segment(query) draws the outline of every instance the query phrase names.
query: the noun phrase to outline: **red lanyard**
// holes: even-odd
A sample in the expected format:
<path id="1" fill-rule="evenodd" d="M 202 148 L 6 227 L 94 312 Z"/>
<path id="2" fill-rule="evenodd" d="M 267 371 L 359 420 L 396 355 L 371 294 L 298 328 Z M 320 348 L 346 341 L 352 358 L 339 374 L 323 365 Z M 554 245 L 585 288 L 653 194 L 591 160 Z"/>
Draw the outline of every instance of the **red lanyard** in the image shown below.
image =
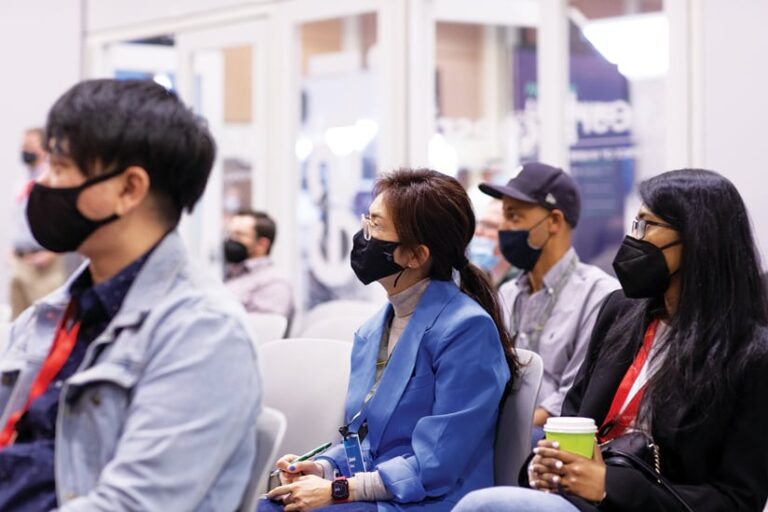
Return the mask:
<path id="1" fill-rule="evenodd" d="M 22 409 L 13 413 L 8 420 L 0 435 L 0 450 L 13 443 L 16 437 L 16 424 L 27 411 L 34 400 L 43 394 L 67 361 L 76 343 L 80 327 L 80 321 L 75 322 L 67 331 L 67 323 L 74 318 L 76 308 L 74 300 L 69 305 L 64 316 L 61 321 L 57 330 L 52 347 L 32 386 L 26 403 Z"/>
<path id="2" fill-rule="evenodd" d="M 645 383 L 637 392 L 623 411 L 620 410 L 624 404 L 648 357 L 660 320 L 654 319 L 649 325 L 646 331 L 642 345 L 632 364 L 627 371 L 617 390 L 606 418 L 599 431 L 598 438 L 601 443 L 614 439 L 624 433 L 638 415 L 640 404 L 646 387 Z"/>

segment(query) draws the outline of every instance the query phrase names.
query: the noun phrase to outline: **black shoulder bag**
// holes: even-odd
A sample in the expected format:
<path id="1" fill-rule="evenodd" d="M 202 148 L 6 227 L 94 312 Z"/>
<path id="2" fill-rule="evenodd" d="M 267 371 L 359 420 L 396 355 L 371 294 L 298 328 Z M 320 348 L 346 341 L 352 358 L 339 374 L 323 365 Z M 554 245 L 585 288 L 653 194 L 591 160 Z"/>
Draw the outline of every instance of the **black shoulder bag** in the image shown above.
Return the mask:
<path id="1" fill-rule="evenodd" d="M 688 512 L 694 511 L 666 478 L 661 475 L 660 466 L 661 465 L 659 448 L 649 436 L 639 431 L 632 431 L 617 437 L 600 445 L 602 455 L 605 465 L 632 468 L 640 472 L 646 478 L 657 483 L 671 494 L 683 507 Z"/>

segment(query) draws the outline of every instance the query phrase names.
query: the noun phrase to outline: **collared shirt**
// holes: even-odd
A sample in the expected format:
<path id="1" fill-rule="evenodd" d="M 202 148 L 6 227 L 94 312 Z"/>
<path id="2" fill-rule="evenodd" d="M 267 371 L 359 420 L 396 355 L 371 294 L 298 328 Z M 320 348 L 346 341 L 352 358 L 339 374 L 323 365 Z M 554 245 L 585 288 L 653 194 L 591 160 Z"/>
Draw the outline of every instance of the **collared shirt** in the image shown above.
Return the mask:
<path id="1" fill-rule="evenodd" d="M 78 303 L 78 316 L 81 326 L 75 345 L 63 367 L 43 394 L 33 401 L 29 409 L 17 424 L 18 436 L 15 443 L 0 451 L 0 510 L 37 512 L 55 509 L 57 505 L 54 472 L 54 442 L 61 387 L 64 381 L 75 373 L 84 359 L 89 344 L 99 336 L 119 310 L 127 293 L 151 251 L 149 251 L 107 281 L 94 286 L 89 269 L 85 269 L 76 279 L 69 288 L 71 298 Z"/>
<path id="2" fill-rule="evenodd" d="M 292 288 L 290 283 L 275 267 L 271 258 L 265 256 L 249 259 L 239 264 L 229 265 L 227 269 L 226 284 L 248 312 L 276 313 L 290 319 L 294 309 Z"/>
<path id="3" fill-rule="evenodd" d="M 570 248 L 566 253 L 544 276 L 542 288 L 533 294 L 527 272 L 501 287 L 500 291 L 507 327 L 523 333 L 530 333 L 542 321 L 544 325 L 536 347 L 530 346 L 530 336 L 517 336 L 516 347 L 524 349 L 536 349 L 543 359 L 544 373 L 537 404 L 553 415 L 559 415 L 565 395 L 570 388 L 585 356 L 590 336 L 600 308 L 608 294 L 619 288 L 619 282 L 594 266 L 574 261 L 577 256 L 574 249 Z M 567 277 L 557 294 L 555 289 L 563 276 Z M 547 319 L 543 318 L 552 301 L 556 300 Z"/>

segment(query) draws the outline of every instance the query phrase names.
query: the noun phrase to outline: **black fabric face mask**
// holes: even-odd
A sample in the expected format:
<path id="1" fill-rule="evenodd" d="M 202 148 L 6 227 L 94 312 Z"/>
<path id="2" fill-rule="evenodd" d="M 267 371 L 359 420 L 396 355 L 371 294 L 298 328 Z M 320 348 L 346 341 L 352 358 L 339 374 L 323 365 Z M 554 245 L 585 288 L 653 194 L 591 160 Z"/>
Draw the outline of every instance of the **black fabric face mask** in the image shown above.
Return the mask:
<path id="1" fill-rule="evenodd" d="M 80 194 L 89 187 L 123 173 L 124 169 L 99 176 L 85 182 L 81 186 L 64 188 L 54 188 L 35 183 L 29 194 L 26 213 L 32 235 L 41 246 L 50 251 L 60 253 L 75 251 L 90 235 L 100 227 L 115 221 L 120 217 L 115 214 L 100 220 L 91 220 L 84 216 L 77 208 L 77 201 Z"/>
<path id="2" fill-rule="evenodd" d="M 527 230 L 498 230 L 500 251 L 506 260 L 515 267 L 527 272 L 532 270 L 538 261 L 541 255 L 544 246 L 537 248 L 531 246 L 528 242 L 531 230 L 537 227 L 547 219 L 549 214 Z"/>
<path id="3" fill-rule="evenodd" d="M 37 156 L 35 153 L 26 151 L 22 151 L 21 156 L 22 162 L 27 165 L 34 165 L 37 161 Z"/>
<path id="4" fill-rule="evenodd" d="M 391 242 L 375 239 L 365 240 L 362 229 L 353 236 L 353 247 L 351 253 L 351 266 L 358 279 L 365 285 L 383 278 L 406 270 L 394 261 L 394 252 L 400 242 Z"/>
<path id="5" fill-rule="evenodd" d="M 675 241 L 662 247 L 658 247 L 650 242 L 626 236 L 619 249 L 613 261 L 613 267 L 626 297 L 638 299 L 659 297 L 665 293 L 670 284 L 671 276 L 664 257 L 663 251 L 668 248 L 681 243 L 680 241 Z"/>
<path id="6" fill-rule="evenodd" d="M 245 245 L 235 240 L 228 239 L 224 241 L 223 247 L 225 260 L 227 263 L 236 264 L 240 263 L 248 259 L 248 250 Z"/>
<path id="7" fill-rule="evenodd" d="M 531 271 L 539 259 L 542 252 L 542 248 L 534 248 L 529 245 L 528 240 L 530 233 L 528 230 L 501 230 L 498 232 L 499 238 L 499 245 L 500 251 L 506 260 L 515 267 L 524 271 Z"/>

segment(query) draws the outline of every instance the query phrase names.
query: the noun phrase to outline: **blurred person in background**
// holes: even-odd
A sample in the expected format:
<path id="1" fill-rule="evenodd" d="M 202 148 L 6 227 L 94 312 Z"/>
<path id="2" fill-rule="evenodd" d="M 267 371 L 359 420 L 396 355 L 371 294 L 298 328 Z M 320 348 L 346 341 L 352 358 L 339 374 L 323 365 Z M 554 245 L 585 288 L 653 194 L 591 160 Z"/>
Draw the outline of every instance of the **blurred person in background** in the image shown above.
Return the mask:
<path id="1" fill-rule="evenodd" d="M 477 224 L 473 238 L 468 248 L 470 261 L 486 272 L 493 286 L 498 290 L 502 285 L 518 276 L 521 271 L 511 265 L 502 255 L 499 246 L 498 232 L 504 220 L 502 200 L 492 199 L 485 207 L 478 217 Z"/>
<path id="2" fill-rule="evenodd" d="M 290 320 L 293 314 L 294 306 L 292 287 L 288 279 L 276 268 L 270 255 L 276 238 L 277 226 L 273 219 L 265 213 L 251 210 L 241 210 L 231 217 L 227 224 L 227 236 L 223 249 L 226 263 L 225 276 L 226 285 L 232 291 L 248 312 L 276 313 Z"/>
<path id="3" fill-rule="evenodd" d="M 13 218 L 13 264 L 10 282 L 10 299 L 12 320 L 16 318 L 23 311 L 37 300 L 62 285 L 65 279 L 65 269 L 63 260 L 53 252 L 43 249 L 32 236 L 25 213 L 28 199 L 34 181 L 42 175 L 48 164 L 48 155 L 44 147 L 44 130 L 40 128 L 33 128 L 25 131 L 21 149 L 21 160 L 27 170 L 27 175 L 16 193 Z"/>
<path id="4" fill-rule="evenodd" d="M 504 185 L 485 183 L 479 186 L 483 192 L 503 202 L 504 221 L 498 235 L 501 252 L 510 263 L 524 272 L 501 287 L 500 292 L 509 328 L 517 347 L 537 352 L 543 358 L 544 374 L 534 417 L 534 442 L 543 437 L 542 427 L 549 416 L 560 416 L 563 401 L 585 357 L 589 338 L 601 305 L 610 292 L 619 288 L 619 283 L 598 268 L 581 262 L 572 246 L 572 231 L 577 226 L 581 210 L 580 194 L 573 178 L 561 169 L 541 163 L 528 163 L 520 167 L 519 173 Z"/>

